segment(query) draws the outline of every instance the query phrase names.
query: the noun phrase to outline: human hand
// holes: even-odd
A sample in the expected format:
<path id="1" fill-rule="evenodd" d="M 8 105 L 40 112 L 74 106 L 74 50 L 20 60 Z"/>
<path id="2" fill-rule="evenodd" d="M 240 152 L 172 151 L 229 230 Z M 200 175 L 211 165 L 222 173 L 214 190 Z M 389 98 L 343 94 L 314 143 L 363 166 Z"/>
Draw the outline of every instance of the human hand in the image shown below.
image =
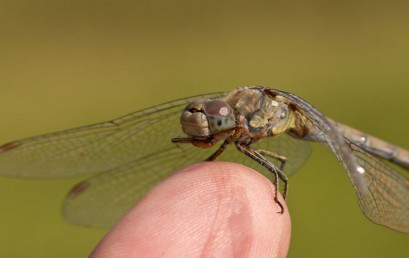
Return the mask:
<path id="1" fill-rule="evenodd" d="M 270 181 L 258 172 L 238 164 L 226 162 L 203 162 L 183 168 L 156 186 L 129 211 L 127 215 L 112 228 L 91 254 L 92 258 L 135 257 L 285 257 L 288 251 L 291 225 L 289 213 L 282 196 L 278 196 L 285 209 L 284 214 L 279 214 L 280 209 L 273 199 L 274 188 Z"/>

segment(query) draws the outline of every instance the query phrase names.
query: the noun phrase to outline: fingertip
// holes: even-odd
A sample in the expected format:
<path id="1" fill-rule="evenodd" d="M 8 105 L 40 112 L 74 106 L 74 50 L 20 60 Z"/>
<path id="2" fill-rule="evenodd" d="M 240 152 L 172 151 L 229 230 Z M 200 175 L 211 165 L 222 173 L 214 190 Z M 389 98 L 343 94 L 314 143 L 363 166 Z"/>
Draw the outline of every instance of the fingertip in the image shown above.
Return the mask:
<path id="1" fill-rule="evenodd" d="M 170 257 L 181 256 L 211 255 L 218 256 L 239 256 L 246 255 L 260 257 L 285 257 L 288 251 L 291 227 L 289 212 L 283 199 L 279 197 L 285 209 L 283 214 L 279 214 L 280 209 L 274 201 L 274 187 L 266 178 L 254 170 L 238 164 L 226 162 L 202 162 L 183 168 L 151 190 L 107 235 L 94 254 L 106 253 L 107 245 L 118 254 L 118 249 L 122 250 L 123 256 L 114 255 L 110 252 L 107 257 L 128 257 L 130 252 L 136 255 L 158 255 L 166 254 Z"/>

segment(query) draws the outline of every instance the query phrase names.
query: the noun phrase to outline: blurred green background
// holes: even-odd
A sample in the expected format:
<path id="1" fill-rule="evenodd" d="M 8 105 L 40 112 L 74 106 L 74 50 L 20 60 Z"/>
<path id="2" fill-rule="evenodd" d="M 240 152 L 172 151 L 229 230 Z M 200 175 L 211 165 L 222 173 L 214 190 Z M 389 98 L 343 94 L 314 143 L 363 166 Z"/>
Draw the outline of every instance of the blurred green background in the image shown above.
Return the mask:
<path id="1" fill-rule="evenodd" d="M 23 1 L 0 1 L 0 143 L 20 138 L 107 120 L 152 105 L 177 98 L 203 93 L 231 90 L 238 86 L 265 85 L 294 93 L 306 99 L 330 117 L 409 149 L 408 95 L 409 88 L 409 3 L 402 1 L 181 1 L 71 1 Z M 372 224 L 360 212 L 349 180 L 332 155 L 320 146 L 314 146 L 314 152 L 307 164 L 290 180 L 290 193 L 288 203 L 293 222 L 292 237 L 289 257 L 407 257 L 408 236 Z M 67 224 L 60 214 L 61 204 L 65 194 L 79 179 L 52 181 L 41 181 L 0 178 L 0 257 L 83 257 L 88 255 L 106 231 Z"/>

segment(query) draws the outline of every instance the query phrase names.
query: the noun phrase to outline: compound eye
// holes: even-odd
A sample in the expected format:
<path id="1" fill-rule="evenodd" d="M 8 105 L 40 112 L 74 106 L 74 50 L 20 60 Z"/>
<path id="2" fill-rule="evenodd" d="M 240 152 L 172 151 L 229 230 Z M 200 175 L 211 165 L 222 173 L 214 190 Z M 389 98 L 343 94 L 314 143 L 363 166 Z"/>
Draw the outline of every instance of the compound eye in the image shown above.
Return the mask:
<path id="1" fill-rule="evenodd" d="M 233 112 L 230 106 L 227 102 L 219 100 L 213 100 L 208 102 L 203 105 L 203 110 L 209 122 L 209 128 L 211 133 L 214 134 L 221 131 L 231 128 L 235 126 L 235 121 Z"/>
<path id="2" fill-rule="evenodd" d="M 208 115 L 224 117 L 228 117 L 232 114 L 232 110 L 228 103 L 224 102 L 226 101 L 216 100 L 215 100 L 205 103 L 204 108 L 203 106 L 204 112 Z"/>

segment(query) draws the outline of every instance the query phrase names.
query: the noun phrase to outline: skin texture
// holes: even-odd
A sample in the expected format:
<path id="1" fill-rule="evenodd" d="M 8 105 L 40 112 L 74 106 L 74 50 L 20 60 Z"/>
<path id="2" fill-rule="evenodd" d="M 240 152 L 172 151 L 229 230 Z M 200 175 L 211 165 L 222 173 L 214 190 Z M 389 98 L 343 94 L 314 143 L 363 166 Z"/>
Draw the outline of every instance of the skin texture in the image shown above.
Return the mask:
<path id="1" fill-rule="evenodd" d="M 189 166 L 178 171 L 170 177 L 156 186 L 130 210 L 128 214 L 111 229 L 91 254 L 92 258 L 113 257 L 286 257 L 289 248 L 291 225 L 288 209 L 281 195 L 279 198 L 285 209 L 284 214 L 278 214 L 279 208 L 273 199 L 274 189 L 272 183 L 258 172 L 238 164 L 225 162 L 204 162 Z"/>

